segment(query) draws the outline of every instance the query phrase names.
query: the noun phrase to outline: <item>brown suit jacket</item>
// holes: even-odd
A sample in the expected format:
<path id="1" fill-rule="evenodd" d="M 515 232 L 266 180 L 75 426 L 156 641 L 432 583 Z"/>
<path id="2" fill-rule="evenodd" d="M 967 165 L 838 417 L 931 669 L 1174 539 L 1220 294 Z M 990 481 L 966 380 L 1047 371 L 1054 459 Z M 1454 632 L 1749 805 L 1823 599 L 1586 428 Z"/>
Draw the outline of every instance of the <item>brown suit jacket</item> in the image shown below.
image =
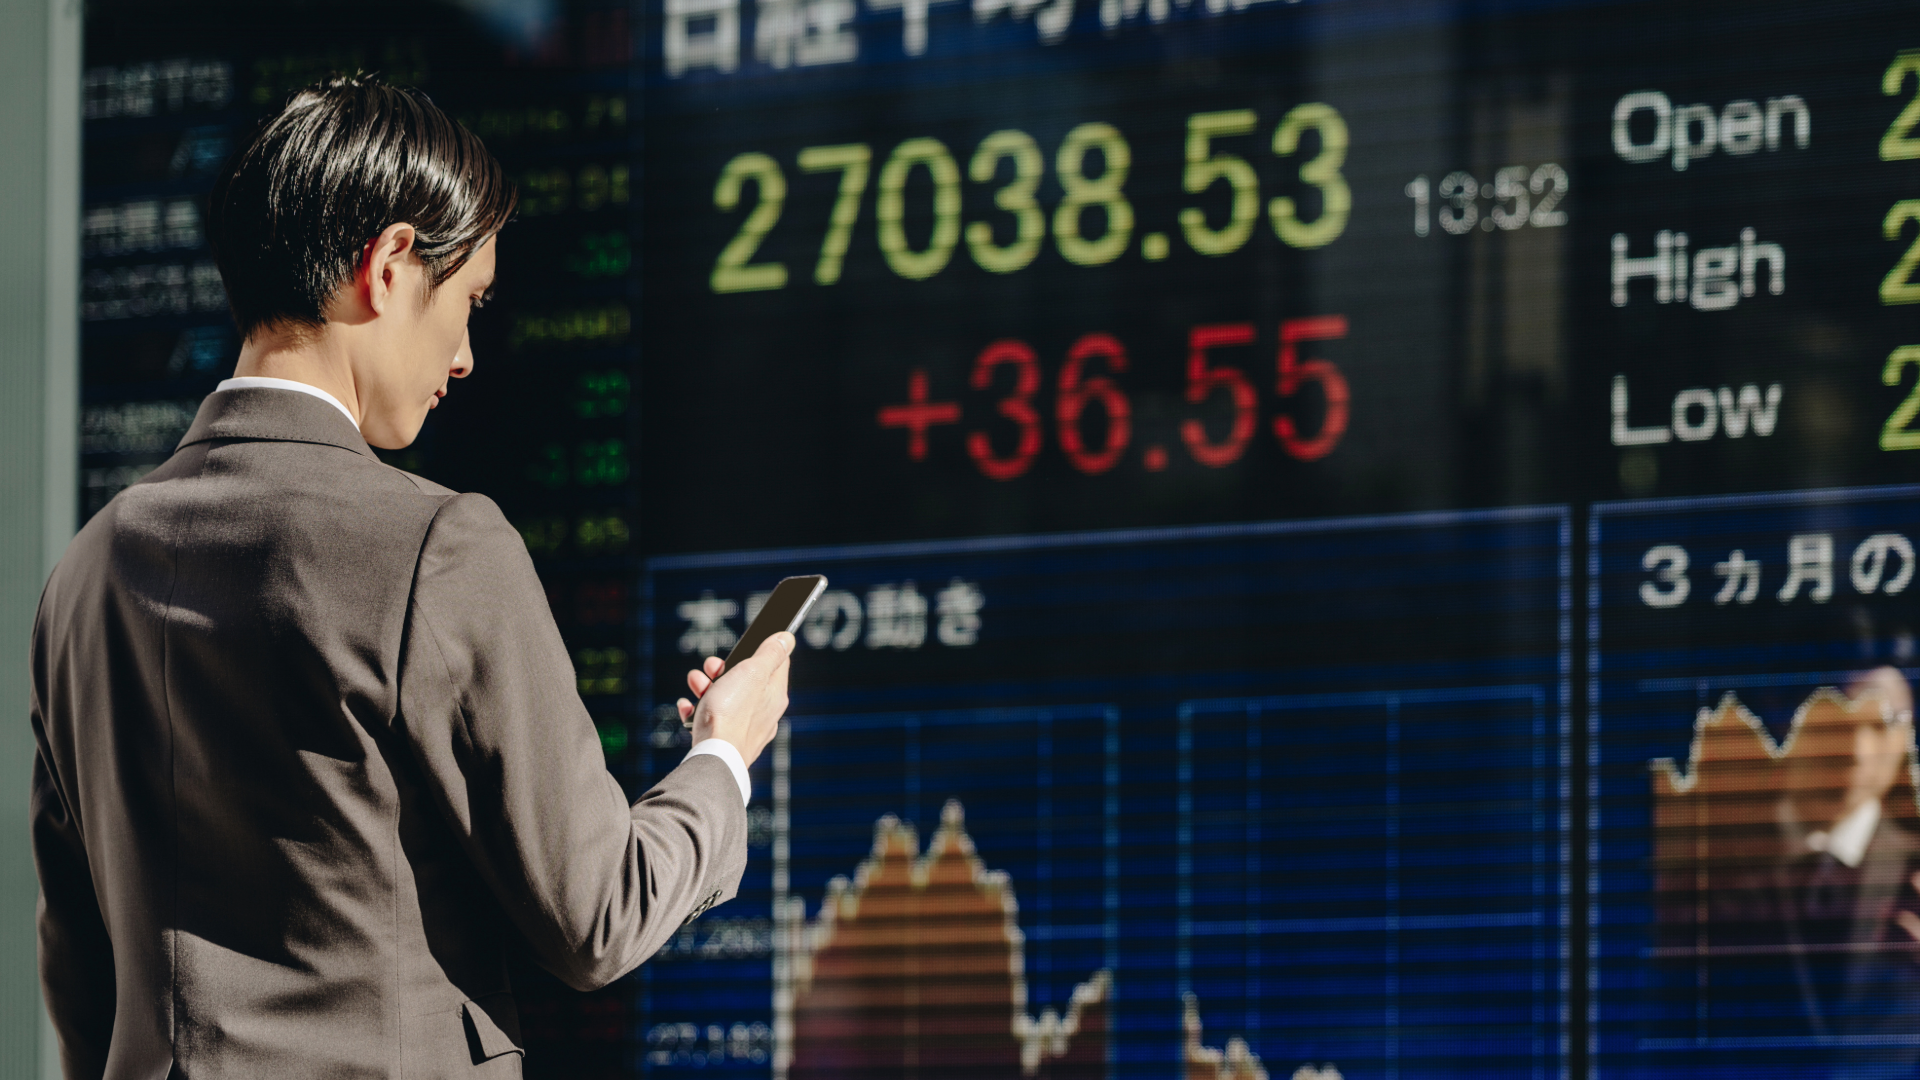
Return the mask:
<path id="1" fill-rule="evenodd" d="M 596 988 L 635 968 L 690 917 L 735 894 L 746 860 L 747 817 L 729 767 L 716 757 L 690 758 L 631 807 L 606 769 L 596 732 L 576 692 L 574 672 L 521 539 L 488 498 L 451 491 L 380 463 L 346 417 L 322 400 L 286 390 L 242 389 L 212 394 L 171 459 L 109 504 L 80 533 L 46 586 L 33 638 L 33 842 L 40 880 L 39 967 L 68 1077 L 162 1080 L 175 1063 L 187 1079 L 519 1077 L 522 1052 L 503 956 L 514 938 L 569 985 Z"/>

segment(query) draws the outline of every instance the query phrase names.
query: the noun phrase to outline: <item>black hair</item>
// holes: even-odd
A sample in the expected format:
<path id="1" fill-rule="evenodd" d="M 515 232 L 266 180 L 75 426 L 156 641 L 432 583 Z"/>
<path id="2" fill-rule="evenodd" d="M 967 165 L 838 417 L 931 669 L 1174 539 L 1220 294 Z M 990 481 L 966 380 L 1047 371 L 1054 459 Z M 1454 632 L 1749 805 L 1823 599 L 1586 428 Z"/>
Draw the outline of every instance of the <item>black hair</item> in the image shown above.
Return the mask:
<path id="1" fill-rule="evenodd" d="M 427 266 L 430 294 L 510 220 L 516 203 L 515 190 L 481 140 L 442 112 L 423 92 L 389 85 L 373 75 L 332 76 L 292 94 L 279 111 L 263 120 L 253 140 L 227 163 L 210 196 L 207 234 L 242 338 L 268 326 L 322 328 L 326 303 L 358 270 L 366 244 L 393 223 L 408 222 L 418 231 L 415 252 Z"/>

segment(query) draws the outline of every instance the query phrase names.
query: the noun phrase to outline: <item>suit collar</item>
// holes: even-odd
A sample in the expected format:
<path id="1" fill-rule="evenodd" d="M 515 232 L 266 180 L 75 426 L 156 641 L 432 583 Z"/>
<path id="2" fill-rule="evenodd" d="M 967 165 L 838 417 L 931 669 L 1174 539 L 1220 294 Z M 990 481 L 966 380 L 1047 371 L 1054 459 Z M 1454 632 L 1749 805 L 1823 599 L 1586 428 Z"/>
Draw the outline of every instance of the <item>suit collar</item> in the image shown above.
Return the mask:
<path id="1" fill-rule="evenodd" d="M 194 421 L 177 448 L 212 440 L 251 440 L 305 442 L 339 447 L 378 460 L 375 454 L 352 422 L 326 401 L 307 394 L 272 388 L 239 388 L 215 392 L 203 400 Z"/>

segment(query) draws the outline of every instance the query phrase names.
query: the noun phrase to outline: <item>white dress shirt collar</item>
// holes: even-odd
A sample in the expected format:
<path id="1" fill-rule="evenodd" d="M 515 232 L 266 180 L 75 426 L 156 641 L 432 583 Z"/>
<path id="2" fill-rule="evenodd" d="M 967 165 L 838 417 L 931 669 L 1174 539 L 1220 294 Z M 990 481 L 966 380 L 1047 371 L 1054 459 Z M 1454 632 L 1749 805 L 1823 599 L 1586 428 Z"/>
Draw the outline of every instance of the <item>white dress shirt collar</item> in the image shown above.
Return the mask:
<path id="1" fill-rule="evenodd" d="M 345 405 L 328 392 L 313 385 L 286 379 L 254 376 L 230 378 L 222 381 L 215 387 L 215 392 L 237 389 L 257 388 L 287 390 L 306 394 L 321 399 L 339 410 L 358 430 L 359 425 Z"/>
<path id="2" fill-rule="evenodd" d="M 1812 850 L 1825 852 L 1850 868 L 1859 868 L 1882 815 L 1880 800 L 1870 800 L 1852 811 L 1829 831 L 1812 833 L 1807 838 L 1807 844 Z"/>

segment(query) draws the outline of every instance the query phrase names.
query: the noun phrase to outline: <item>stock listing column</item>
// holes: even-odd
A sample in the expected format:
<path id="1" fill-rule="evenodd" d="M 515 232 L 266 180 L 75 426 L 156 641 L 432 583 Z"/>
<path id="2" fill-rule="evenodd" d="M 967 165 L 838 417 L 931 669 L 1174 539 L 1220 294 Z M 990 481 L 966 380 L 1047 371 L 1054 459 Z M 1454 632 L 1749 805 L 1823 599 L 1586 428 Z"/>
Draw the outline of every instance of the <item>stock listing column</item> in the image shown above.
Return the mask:
<path id="1" fill-rule="evenodd" d="M 1746 18 L 1707 4 L 1595 21 L 1591 48 L 1618 61 L 1592 67 L 1583 84 L 1580 151 L 1589 193 L 1605 207 L 1576 227 L 1576 316 L 1586 353 L 1581 358 L 1586 436 L 1608 452 L 1589 455 L 1591 489 L 1603 498 L 1812 487 L 1911 478 L 1915 412 L 1911 308 L 1920 290 L 1910 279 L 1920 253 L 1913 245 L 1918 204 L 1900 197 L 1911 187 L 1916 63 L 1883 7 L 1831 13 L 1775 8 L 1767 18 Z"/>
<path id="2" fill-rule="evenodd" d="M 192 420 L 200 398 L 230 372 L 238 346 L 227 314 L 225 294 L 204 238 L 205 195 L 246 117 L 234 56 L 213 48 L 160 52 L 114 49 L 92 36 L 84 79 L 85 179 L 83 234 L 81 480 L 80 506 L 83 520 L 167 457 Z"/>
<path id="3" fill-rule="evenodd" d="M 1912 1027 L 1917 937 L 1912 729 L 1914 465 L 1916 260 L 1916 43 L 1901 8 L 1683 5 L 1597 28 L 1590 47 L 1614 62 L 1592 66 L 1582 97 L 1582 165 L 1603 211 L 1575 229 L 1586 439 L 1607 452 L 1587 457 L 1599 502 L 1590 517 L 1591 1045 L 1596 1076 L 1912 1076 L 1920 1062 Z"/>
<path id="4" fill-rule="evenodd" d="M 1576 84 L 1531 25 L 1458 55 L 1430 12 L 1401 5 L 831 0 L 665 0 L 648 5 L 642 314 L 647 637 L 642 698 L 657 709 L 646 748 L 659 772 L 685 751 L 672 703 L 688 667 L 731 646 L 782 574 L 824 572 L 831 585 L 800 631 L 790 723 L 755 773 L 753 857 L 740 899 L 692 924 L 644 975 L 647 1075 L 946 1077 L 1394 1077 L 1448 1069 L 1544 1077 L 1565 1063 L 1568 518 L 1556 495 L 1551 453 L 1569 386 L 1560 280 L 1577 178 L 1565 154 Z"/>
<path id="5" fill-rule="evenodd" d="M 596 724 L 608 766 L 632 799 L 644 792 L 652 776 L 634 756 L 637 554 L 632 538 L 637 520 L 634 303 L 639 129 L 631 73 L 633 23 L 620 3 L 514 7 L 507 14 L 539 18 L 528 27 L 491 27 L 490 49 L 444 77 L 456 86 L 444 104 L 498 156 L 520 193 L 516 219 L 501 235 L 495 297 L 471 318 L 476 372 L 454 388 L 420 441 L 395 462 L 457 489 L 482 491 L 496 500 L 525 541 L 574 664 L 579 692 Z M 632 1075 L 637 1014 L 633 979 L 582 996 L 525 961 L 513 972 L 530 1077 L 608 1078 Z"/>
<path id="6" fill-rule="evenodd" d="M 259 117 L 298 87 L 335 72 L 380 71 L 396 83 L 438 90 L 430 50 L 442 57 L 493 51 L 468 23 L 448 21 L 423 8 L 402 6 L 371 31 L 348 20 L 258 12 L 239 14 L 216 2 L 159 5 L 104 5 L 89 9 L 83 82 L 84 145 L 80 508 L 83 520 L 167 458 L 190 423 L 202 397 L 232 373 L 239 347 L 204 229 L 206 198 L 217 172 L 250 135 Z"/>

